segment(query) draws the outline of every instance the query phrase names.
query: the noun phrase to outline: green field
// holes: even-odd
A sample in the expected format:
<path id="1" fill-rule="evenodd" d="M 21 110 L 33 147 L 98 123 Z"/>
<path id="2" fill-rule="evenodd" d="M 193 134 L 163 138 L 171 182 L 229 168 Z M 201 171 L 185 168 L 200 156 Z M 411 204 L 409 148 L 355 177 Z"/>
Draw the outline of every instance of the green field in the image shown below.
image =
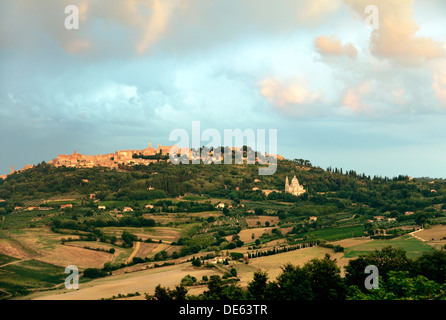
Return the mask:
<path id="1" fill-rule="evenodd" d="M 19 259 L 3 254 L 0 253 L 0 266 L 11 262 L 19 260 Z"/>
<path id="2" fill-rule="evenodd" d="M 143 207 L 148 204 L 156 201 L 152 200 L 134 200 L 130 201 L 112 200 L 104 200 L 106 201 L 102 201 L 97 205 L 106 206 L 107 210 L 109 209 L 118 208 L 116 209 L 121 209 L 125 207 L 132 207 L 136 206 Z"/>
<path id="3" fill-rule="evenodd" d="M 76 205 L 74 204 L 80 205 L 82 201 L 80 200 L 53 200 L 55 201 L 50 201 L 46 202 L 46 205 L 50 207 L 59 208 L 60 208 L 61 205 L 71 204 Z"/>
<path id="4" fill-rule="evenodd" d="M 103 201 L 98 205 L 106 206 L 107 209 L 112 208 L 122 208 L 130 205 L 127 202 L 123 201 Z"/>
<path id="5" fill-rule="evenodd" d="M 184 196 L 182 200 L 195 201 L 204 200 L 208 200 L 208 198 L 200 196 L 194 196 L 190 195 L 188 196 Z"/>
<path id="6" fill-rule="evenodd" d="M 38 226 L 45 224 L 52 218 L 48 217 L 56 212 L 55 210 L 40 211 L 34 210 L 32 211 L 21 211 L 15 212 L 6 216 L 4 221 L 1 227 L 8 229 L 17 229 L 29 227 L 33 225 Z"/>
<path id="7" fill-rule="evenodd" d="M 344 256 L 347 258 L 355 258 L 362 254 L 367 254 L 367 253 L 376 249 L 381 249 L 387 246 L 390 246 L 403 249 L 407 252 L 407 256 L 410 258 L 415 258 L 419 256 L 424 252 L 428 251 L 432 249 L 432 247 L 422 242 L 411 236 L 406 235 L 398 238 L 387 240 L 374 240 L 371 242 L 346 248 Z"/>
<path id="8" fill-rule="evenodd" d="M 67 275 L 64 272 L 64 268 L 43 262 L 34 260 L 28 260 L 1 267 L 0 268 L 0 290 L 11 293 L 12 295 L 25 294 L 34 289 L 41 288 L 51 288 L 63 284 Z"/>
<path id="9" fill-rule="evenodd" d="M 320 239 L 318 240 L 335 241 L 353 237 L 359 237 L 364 235 L 364 225 L 355 225 L 353 226 L 341 227 L 322 229 L 304 233 L 297 234 L 296 237 L 299 238 L 304 238 L 304 241 Z"/>

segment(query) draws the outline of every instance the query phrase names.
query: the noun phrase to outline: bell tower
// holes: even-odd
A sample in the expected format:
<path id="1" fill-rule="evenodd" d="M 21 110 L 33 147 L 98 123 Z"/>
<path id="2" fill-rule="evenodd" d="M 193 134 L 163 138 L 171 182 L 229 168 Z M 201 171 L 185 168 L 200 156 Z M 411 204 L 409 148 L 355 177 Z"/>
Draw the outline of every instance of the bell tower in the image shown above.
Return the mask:
<path id="1" fill-rule="evenodd" d="M 12 164 L 11 166 L 11 170 L 10 174 L 13 174 L 14 172 L 14 168 Z"/>

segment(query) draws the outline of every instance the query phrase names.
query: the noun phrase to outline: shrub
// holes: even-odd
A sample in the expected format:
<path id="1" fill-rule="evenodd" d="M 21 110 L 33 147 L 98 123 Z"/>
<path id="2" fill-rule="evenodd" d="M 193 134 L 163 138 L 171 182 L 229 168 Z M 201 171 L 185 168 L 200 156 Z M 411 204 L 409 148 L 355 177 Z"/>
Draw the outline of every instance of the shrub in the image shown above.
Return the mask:
<path id="1" fill-rule="evenodd" d="M 106 276 L 107 274 L 105 271 L 97 268 L 88 268 L 84 270 L 83 275 L 88 278 L 93 279 Z"/>

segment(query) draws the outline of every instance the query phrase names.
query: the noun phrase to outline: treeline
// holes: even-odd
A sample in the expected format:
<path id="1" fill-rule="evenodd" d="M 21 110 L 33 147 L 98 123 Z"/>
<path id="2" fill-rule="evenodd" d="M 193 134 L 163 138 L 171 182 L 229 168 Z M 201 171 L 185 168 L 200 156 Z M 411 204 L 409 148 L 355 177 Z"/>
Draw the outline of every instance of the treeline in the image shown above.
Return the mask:
<path id="1" fill-rule="evenodd" d="M 113 254 L 115 253 L 115 249 L 113 248 L 108 249 L 100 248 L 95 248 L 88 246 L 87 246 L 82 247 L 89 250 L 98 251 L 99 251 L 108 253 Z"/>
<path id="2" fill-rule="evenodd" d="M 208 201 L 202 203 L 193 201 L 182 201 L 174 202 L 170 200 L 159 200 L 153 205 L 156 207 L 160 207 L 163 212 L 197 212 L 212 211 L 216 210 L 214 206 Z"/>
<path id="3" fill-rule="evenodd" d="M 74 238 L 70 237 L 66 238 L 61 238 L 61 244 L 65 244 L 66 242 L 85 241 L 94 242 L 98 241 L 104 243 L 109 243 L 115 245 L 118 239 L 117 236 L 104 234 L 103 230 L 98 229 L 94 229 L 92 233 L 80 235 L 78 238 Z M 123 247 L 133 247 L 133 241 L 138 240 L 136 236 L 132 235 L 126 231 L 123 231 L 122 235 Z M 62 233 L 60 229 L 53 229 L 54 232 Z M 114 253 L 114 249 L 113 250 L 105 250 L 111 253 Z M 131 239 L 129 236 L 126 235 L 131 235 Z M 91 247 L 86 249 L 92 249 Z"/>
<path id="4" fill-rule="evenodd" d="M 446 275 L 444 271 L 446 267 L 446 251 L 434 250 L 425 253 L 417 259 L 408 259 L 405 250 L 387 247 L 380 250 L 376 250 L 366 255 L 350 261 L 346 268 L 345 277 L 341 277 L 341 272 L 335 261 L 327 254 L 323 259 L 312 259 L 303 266 L 283 265 L 281 274 L 274 280 L 270 281 L 267 272 L 261 271 L 256 272 L 246 291 L 236 284 L 225 284 L 219 275 L 211 276 L 208 283 L 208 289 L 200 295 L 188 295 L 187 290 L 181 283 L 170 295 L 163 294 L 169 291 L 159 285 L 153 296 L 145 296 L 151 299 L 160 300 L 442 300 L 446 299 Z M 378 288 L 374 289 L 367 289 L 364 284 L 367 276 L 364 269 L 371 264 L 379 269 Z"/>
<path id="5" fill-rule="evenodd" d="M 94 229 L 104 227 L 152 227 L 156 225 L 155 220 L 148 218 L 141 217 L 125 217 L 118 219 L 114 220 L 110 219 L 110 220 L 90 218 L 84 219 L 80 221 L 70 219 L 60 218 L 56 218 L 52 220 L 51 224 L 54 229 L 64 229 L 77 230 L 89 232 L 92 232 Z"/>
<path id="6" fill-rule="evenodd" d="M 169 155 L 163 155 L 162 153 L 158 153 L 154 155 L 148 155 L 136 154 L 136 153 L 132 155 L 132 158 L 136 159 L 138 158 L 142 159 L 157 160 L 167 160 L 169 159 Z"/>
<path id="7" fill-rule="evenodd" d="M 102 192 L 102 197 L 100 193 L 98 198 L 103 198 L 100 200 L 110 200 L 131 201 L 146 200 L 148 201 L 156 199 L 162 199 L 167 197 L 167 194 L 162 190 L 132 190 L 128 188 L 123 188 L 117 192 L 114 196 L 107 192 Z"/>
<path id="8" fill-rule="evenodd" d="M 293 251 L 308 247 L 311 247 L 315 244 L 311 242 L 307 243 L 304 243 L 296 245 L 270 249 L 266 250 L 258 250 L 254 252 L 248 252 L 248 258 L 253 258 L 265 256 L 273 255 L 281 253 Z"/>
<path id="9" fill-rule="evenodd" d="M 339 245 L 335 245 L 328 243 L 321 243 L 320 246 L 323 247 L 329 248 L 334 250 L 335 253 L 340 252 L 344 252 L 344 247 L 343 247 Z"/>

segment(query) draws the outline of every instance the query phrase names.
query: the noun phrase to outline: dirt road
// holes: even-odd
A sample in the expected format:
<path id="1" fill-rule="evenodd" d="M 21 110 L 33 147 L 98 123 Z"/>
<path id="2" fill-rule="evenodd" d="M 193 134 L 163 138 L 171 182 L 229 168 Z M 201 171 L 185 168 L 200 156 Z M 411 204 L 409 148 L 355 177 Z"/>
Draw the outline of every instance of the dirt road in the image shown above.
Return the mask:
<path id="1" fill-rule="evenodd" d="M 18 260 L 14 261 L 1 265 L 0 264 L 0 268 L 13 264 L 15 264 L 30 260 L 32 259 L 21 259 L 23 260 Z"/>
<path id="2" fill-rule="evenodd" d="M 140 247 L 141 242 L 136 242 L 135 248 L 132 253 L 126 261 L 126 265 L 127 264 L 132 261 L 133 257 L 135 257 Z"/>

